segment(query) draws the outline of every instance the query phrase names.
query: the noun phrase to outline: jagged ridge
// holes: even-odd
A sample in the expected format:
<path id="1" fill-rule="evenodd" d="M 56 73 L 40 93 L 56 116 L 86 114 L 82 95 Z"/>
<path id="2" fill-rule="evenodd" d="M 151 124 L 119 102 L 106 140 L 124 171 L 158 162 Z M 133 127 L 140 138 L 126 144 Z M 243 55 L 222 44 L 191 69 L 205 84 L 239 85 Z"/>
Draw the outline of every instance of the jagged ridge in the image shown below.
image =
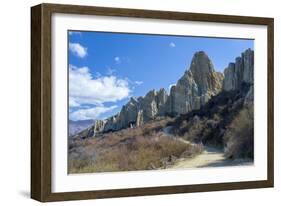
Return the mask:
<path id="1" fill-rule="evenodd" d="M 210 100 L 212 96 L 216 95 L 223 90 L 227 91 L 239 89 L 243 82 L 248 83 L 251 85 L 247 98 L 250 102 L 253 98 L 253 79 L 254 57 L 254 51 L 248 49 L 240 55 L 242 56 L 236 58 L 235 63 L 230 63 L 224 71 L 224 74 L 216 72 L 211 61 L 205 52 L 201 51 L 195 53 L 193 57 L 189 70 L 185 71 L 184 75 L 178 80 L 176 85 L 172 86 L 169 95 L 163 87 L 159 91 L 153 90 L 149 91 L 144 97 L 134 98 L 132 97 L 126 105 L 124 105 L 119 113 L 105 120 L 97 120 L 87 135 L 89 137 L 99 133 L 119 130 L 125 128 L 141 125 L 160 116 L 175 116 L 181 114 L 185 114 L 193 110 L 198 110 Z"/>

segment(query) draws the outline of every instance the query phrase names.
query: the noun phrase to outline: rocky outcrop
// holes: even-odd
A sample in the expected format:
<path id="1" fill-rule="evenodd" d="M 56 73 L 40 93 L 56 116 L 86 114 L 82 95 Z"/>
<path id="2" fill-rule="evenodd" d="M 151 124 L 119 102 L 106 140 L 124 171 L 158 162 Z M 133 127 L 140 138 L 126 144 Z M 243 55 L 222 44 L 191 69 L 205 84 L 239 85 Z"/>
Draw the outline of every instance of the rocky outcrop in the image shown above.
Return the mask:
<path id="1" fill-rule="evenodd" d="M 158 113 L 160 116 L 164 116 L 166 113 L 166 104 L 168 97 L 168 95 L 165 89 L 163 88 L 162 88 L 157 92 L 156 99 L 158 111 Z"/>
<path id="2" fill-rule="evenodd" d="M 159 91 L 153 90 L 149 91 L 144 97 L 139 97 L 138 99 L 132 98 L 130 100 L 121 110 L 118 114 L 108 119 L 105 124 L 104 129 L 105 132 L 118 130 L 124 128 L 138 126 L 142 125 L 144 123 L 154 119 L 159 116 L 184 114 L 194 109 L 198 109 L 203 105 L 214 95 L 221 91 L 222 88 L 223 74 L 215 71 L 212 63 L 207 54 L 202 51 L 195 53 L 190 66 L 190 67 L 178 81 L 176 85 L 171 87 L 170 92 L 170 96 L 162 87 Z"/>
<path id="3" fill-rule="evenodd" d="M 190 111 L 199 109 L 208 102 L 211 98 L 219 93 L 222 89 L 228 91 L 238 89 L 243 82 L 253 84 L 253 68 L 254 54 L 252 50 L 248 49 L 243 53 L 241 57 L 236 58 L 235 63 L 230 63 L 228 67 L 225 69 L 224 74 L 215 71 L 213 64 L 205 52 L 201 51 L 195 53 L 192 59 L 190 67 L 170 90 L 169 95 L 163 87 L 159 91 L 153 90 L 149 91 L 144 97 L 135 98 L 131 98 L 127 104 L 123 106 L 119 113 L 105 120 L 100 120 L 94 130 L 95 135 L 102 132 L 116 131 L 125 128 L 132 127 L 136 127 L 141 125 L 160 116 L 185 114 Z M 253 87 L 249 91 L 244 104 L 247 104 L 253 100 Z"/>
<path id="4" fill-rule="evenodd" d="M 104 120 L 96 120 L 94 124 L 91 128 L 89 128 L 87 133 L 86 136 L 87 137 L 92 137 L 98 135 L 96 134 L 100 134 L 104 132 L 104 128 L 106 121 Z"/>
<path id="5" fill-rule="evenodd" d="M 147 93 L 144 98 L 139 98 L 139 107 L 143 112 L 143 121 L 146 122 L 150 120 L 155 119 L 155 118 L 158 114 L 157 99 L 157 92 L 154 90 L 152 90 Z"/>
<path id="6" fill-rule="evenodd" d="M 121 126 L 119 118 L 120 113 L 117 114 L 117 115 L 110 117 L 106 120 L 103 121 L 105 121 L 104 132 L 112 131 L 116 131 L 121 129 L 120 124 Z"/>
<path id="7" fill-rule="evenodd" d="M 135 98 L 131 98 L 129 102 L 124 106 L 122 107 L 121 111 L 117 117 L 115 118 L 117 118 L 118 128 L 122 128 L 129 127 L 131 123 L 132 124 L 135 124 L 138 112 L 138 103 L 136 99 Z"/>
<path id="8" fill-rule="evenodd" d="M 180 78 L 175 86 L 171 88 L 171 93 L 169 101 L 168 111 L 173 114 L 183 114 L 195 109 L 199 109 L 203 105 L 213 96 L 219 93 L 222 88 L 223 74 L 219 73 L 214 70 L 213 65 L 207 54 L 202 51 L 195 53 L 191 63 L 190 69 L 186 71 L 182 77 Z"/>
<path id="9" fill-rule="evenodd" d="M 224 75 L 225 77 L 223 83 L 223 89 L 227 91 L 234 90 L 239 88 L 243 82 L 251 84 L 253 84 L 254 80 L 254 51 L 250 49 L 248 49 L 243 53 L 242 53 L 241 57 L 237 57 L 235 60 L 235 63 L 229 63 L 228 67 L 224 70 Z"/>
<path id="10" fill-rule="evenodd" d="M 205 94 L 209 92 L 217 93 L 221 91 L 222 85 L 223 76 L 220 72 L 215 72 L 213 65 L 211 61 L 205 52 L 201 51 L 196 53 L 195 54 L 192 60 L 189 72 L 191 72 L 194 80 L 198 87 L 199 96 Z"/>
<path id="11" fill-rule="evenodd" d="M 123 106 L 120 112 L 116 115 L 107 119 L 105 124 L 104 131 L 113 131 L 118 130 L 123 128 L 139 126 L 146 122 L 155 118 L 160 115 L 165 115 L 165 107 L 168 95 L 166 91 L 163 88 L 158 91 L 152 90 L 147 93 L 144 97 L 139 97 L 138 99 L 132 98 L 130 100 L 127 104 Z"/>

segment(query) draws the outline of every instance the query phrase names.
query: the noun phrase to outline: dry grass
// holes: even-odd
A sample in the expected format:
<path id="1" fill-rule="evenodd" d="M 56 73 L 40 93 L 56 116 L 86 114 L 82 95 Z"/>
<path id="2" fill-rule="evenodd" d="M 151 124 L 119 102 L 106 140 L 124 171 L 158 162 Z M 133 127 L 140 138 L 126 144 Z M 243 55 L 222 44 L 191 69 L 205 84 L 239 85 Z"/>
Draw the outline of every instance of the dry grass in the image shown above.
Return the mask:
<path id="1" fill-rule="evenodd" d="M 202 130 L 204 130 L 205 129 L 203 120 L 198 120 L 194 122 L 195 121 L 189 121 L 189 122 L 185 120 L 181 125 L 180 128 L 180 134 L 183 134 L 182 137 L 187 140 L 192 141 L 197 141 L 201 140 L 202 134 Z"/>
<path id="2" fill-rule="evenodd" d="M 176 138 L 172 138 L 160 131 L 164 127 L 166 126 L 170 119 L 164 119 L 146 124 L 141 127 L 127 129 L 103 135 L 97 138 L 77 141 L 70 151 L 70 153 L 76 153 L 79 155 L 75 158 L 70 158 L 69 165 L 69 173 L 76 173 L 106 172 L 121 171 L 126 171 L 141 170 L 165 168 L 167 164 L 172 164 L 174 160 L 187 153 L 191 155 L 199 154 L 202 150 L 202 147 L 184 143 Z M 83 151 L 77 151 L 77 148 L 83 143 Z M 94 159 L 92 154 L 96 154 Z"/>

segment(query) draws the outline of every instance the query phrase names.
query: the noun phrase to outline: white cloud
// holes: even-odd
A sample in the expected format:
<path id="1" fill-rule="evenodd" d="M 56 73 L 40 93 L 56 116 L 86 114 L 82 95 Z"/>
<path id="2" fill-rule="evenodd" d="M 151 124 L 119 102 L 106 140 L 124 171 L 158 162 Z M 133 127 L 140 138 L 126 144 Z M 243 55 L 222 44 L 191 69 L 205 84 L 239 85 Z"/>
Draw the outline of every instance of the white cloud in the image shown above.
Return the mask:
<path id="1" fill-rule="evenodd" d="M 76 102 L 74 98 L 70 97 L 69 98 L 69 104 L 68 102 L 70 108 L 71 107 L 79 107 L 80 105 L 80 104 Z"/>
<path id="2" fill-rule="evenodd" d="M 127 80 L 118 78 L 112 75 L 110 76 L 106 76 L 94 77 L 90 72 L 88 67 L 84 67 L 78 68 L 72 65 L 69 65 L 69 107 L 78 107 L 84 104 L 102 105 L 105 102 L 115 102 L 123 99 L 129 97 L 131 90 L 130 92 L 129 84 Z"/>
<path id="3" fill-rule="evenodd" d="M 114 56 L 114 60 L 117 64 L 121 63 L 121 61 L 120 57 L 116 56 L 115 58 Z"/>
<path id="4" fill-rule="evenodd" d="M 73 31 L 69 31 L 69 35 L 75 35 L 73 34 L 82 35 L 82 33 L 81 32 Z"/>
<path id="5" fill-rule="evenodd" d="M 69 43 L 69 49 L 72 53 L 81 58 L 84 58 L 87 54 L 87 48 L 82 46 L 81 44 L 77 43 Z"/>
<path id="6" fill-rule="evenodd" d="M 176 44 L 174 42 L 170 42 L 169 46 L 172 48 L 176 47 Z"/>
<path id="7" fill-rule="evenodd" d="M 136 86 L 137 85 L 139 85 L 143 84 L 143 81 L 135 81 Z"/>
<path id="8" fill-rule="evenodd" d="M 80 120 L 95 119 L 99 119 L 101 115 L 107 112 L 109 112 L 116 108 L 117 106 L 113 105 L 115 106 L 107 107 L 103 106 L 99 106 L 91 108 L 83 109 L 79 109 L 71 113 L 70 114 L 70 119 L 75 121 L 76 120 Z"/>

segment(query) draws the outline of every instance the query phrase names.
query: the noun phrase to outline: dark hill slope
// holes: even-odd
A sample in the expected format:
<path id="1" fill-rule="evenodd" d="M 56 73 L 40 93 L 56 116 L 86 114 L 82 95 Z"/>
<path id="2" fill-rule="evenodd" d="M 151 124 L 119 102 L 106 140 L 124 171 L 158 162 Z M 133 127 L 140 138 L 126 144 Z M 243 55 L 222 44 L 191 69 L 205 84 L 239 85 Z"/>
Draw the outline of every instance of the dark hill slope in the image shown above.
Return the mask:
<path id="1" fill-rule="evenodd" d="M 223 91 L 217 95 L 212 97 L 207 103 L 198 110 L 194 110 L 186 114 L 181 115 L 173 121 L 169 123 L 169 126 L 174 126 L 172 131 L 175 135 L 180 136 L 187 140 L 198 143 L 202 143 L 205 145 L 209 145 L 224 148 L 226 156 L 229 158 L 244 158 L 246 157 L 253 158 L 253 131 L 254 127 L 253 120 L 253 103 L 245 101 L 247 96 L 251 89 L 251 85 L 243 83 L 239 90 Z"/>

